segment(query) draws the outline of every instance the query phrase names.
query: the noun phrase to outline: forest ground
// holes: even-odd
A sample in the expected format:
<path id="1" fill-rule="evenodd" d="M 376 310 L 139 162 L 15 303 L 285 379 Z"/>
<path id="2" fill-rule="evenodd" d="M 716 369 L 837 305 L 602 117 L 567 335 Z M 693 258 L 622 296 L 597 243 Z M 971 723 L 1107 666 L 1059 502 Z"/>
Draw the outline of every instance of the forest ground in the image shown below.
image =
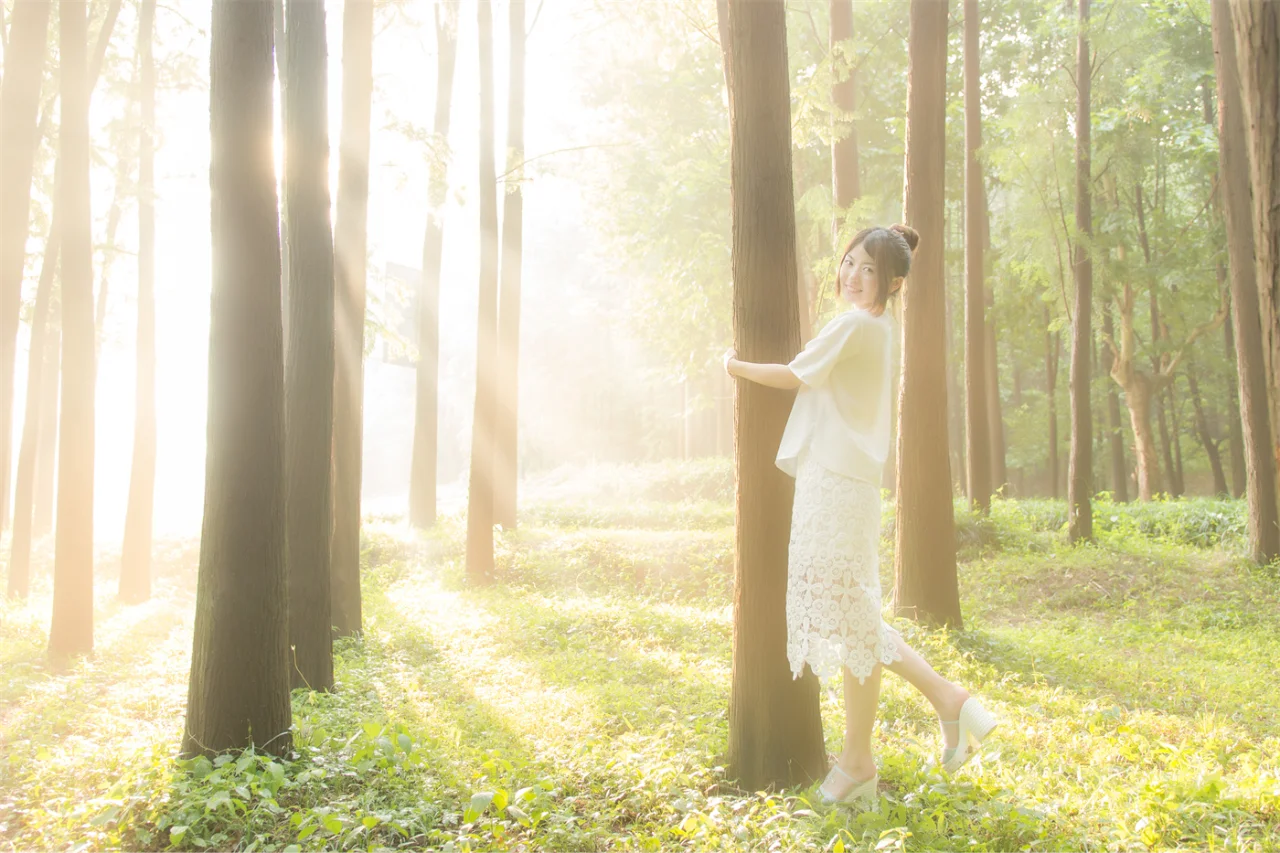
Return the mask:
<path id="1" fill-rule="evenodd" d="M 0 603 L 0 848 L 307 849 L 390 847 L 497 849 L 1147 849 L 1280 850 L 1280 732 L 1275 671 L 1280 652 L 1277 574 L 1244 561 L 1240 502 L 1199 500 L 1097 508 L 1098 545 L 1067 549 L 1060 501 L 998 501 L 989 520 L 958 514 L 964 631 L 930 631 L 895 622 L 941 673 L 966 684 L 1003 722 L 979 756 L 952 779 L 927 766 L 940 740 L 935 719 L 921 696 L 887 674 L 876 733 L 882 797 L 875 812 L 819 806 L 809 790 L 741 792 L 723 783 L 731 657 L 733 524 L 729 470 L 723 462 L 564 471 L 527 485 L 521 528 L 497 541 L 502 581 L 485 590 L 466 587 L 462 566 L 463 518 L 449 514 L 430 535 L 413 535 L 396 519 L 369 519 L 364 550 L 365 635 L 337 643 L 336 693 L 294 692 L 295 760 L 259 756 L 174 762 L 186 700 L 198 542 L 157 543 L 155 598 L 132 608 L 114 600 L 116 554 L 99 554 L 96 655 L 66 673 L 51 672 L 43 660 L 51 592 L 45 551 L 29 604 Z M 840 748 L 842 705 L 826 694 L 821 703 L 829 751 Z M 888 537 L 882 569 L 886 593 L 893 586 Z"/>

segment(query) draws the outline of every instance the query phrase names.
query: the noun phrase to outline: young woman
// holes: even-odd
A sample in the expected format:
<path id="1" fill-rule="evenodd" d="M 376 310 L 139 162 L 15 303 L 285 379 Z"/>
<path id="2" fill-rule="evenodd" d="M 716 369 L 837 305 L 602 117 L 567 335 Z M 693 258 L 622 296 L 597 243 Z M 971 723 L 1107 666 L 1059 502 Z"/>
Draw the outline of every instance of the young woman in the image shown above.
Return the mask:
<path id="1" fill-rule="evenodd" d="M 788 655 L 794 678 L 808 665 L 824 684 L 843 668 L 846 717 L 844 749 L 818 791 L 824 801 L 875 804 L 878 776 L 870 744 L 884 666 L 922 691 L 938 713 L 944 740 L 941 764 L 950 773 L 960 768 L 997 722 L 964 688 L 939 676 L 882 618 L 878 552 L 881 510 L 880 483 L 889 445 L 892 376 L 897 364 L 896 323 L 885 310 L 888 301 L 902 289 L 919 236 L 910 226 L 896 225 L 859 231 L 843 254 L 837 277 L 838 292 L 849 308 L 828 323 L 789 365 L 740 362 L 733 351 L 726 354 L 725 366 L 730 375 L 775 388 L 799 390 L 778 451 L 777 466 L 797 479 L 790 539 L 787 599 Z"/>

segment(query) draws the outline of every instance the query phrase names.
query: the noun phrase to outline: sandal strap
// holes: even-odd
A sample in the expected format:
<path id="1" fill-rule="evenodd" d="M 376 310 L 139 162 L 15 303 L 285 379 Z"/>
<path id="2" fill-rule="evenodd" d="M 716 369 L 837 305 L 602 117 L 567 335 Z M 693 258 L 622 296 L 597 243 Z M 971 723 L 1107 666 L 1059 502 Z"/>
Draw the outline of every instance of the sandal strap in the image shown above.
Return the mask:
<path id="1" fill-rule="evenodd" d="M 832 770 L 839 773 L 851 782 L 855 782 L 852 776 L 845 771 L 837 764 L 832 766 Z"/>

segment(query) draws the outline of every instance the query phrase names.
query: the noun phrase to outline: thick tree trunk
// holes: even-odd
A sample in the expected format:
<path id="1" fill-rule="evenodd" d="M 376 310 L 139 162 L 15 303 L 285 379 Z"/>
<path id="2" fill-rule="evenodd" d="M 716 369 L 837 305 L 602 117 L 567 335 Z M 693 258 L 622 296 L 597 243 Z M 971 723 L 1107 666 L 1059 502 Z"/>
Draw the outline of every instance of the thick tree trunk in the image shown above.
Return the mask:
<path id="1" fill-rule="evenodd" d="M 186 724 L 181 751 L 186 756 L 249 748 L 285 756 L 291 749 L 288 655 L 284 451 L 284 407 L 279 230 L 276 176 L 270 147 L 262 143 L 273 135 L 272 0 L 214 0 L 211 40 L 211 163 L 213 266 L 205 500 Z"/>
<path id="2" fill-rule="evenodd" d="M 8 524 L 15 359 L 26 245 L 29 229 L 29 212 L 35 153 L 39 142 L 38 123 L 39 99 L 47 48 L 49 15 L 54 4 L 48 0 L 15 0 L 10 30 L 9 48 L 5 52 L 5 71 L 0 90 L 0 262 L 0 531 Z"/>
<path id="3" fill-rule="evenodd" d="M 119 594 L 123 600 L 135 602 L 149 598 L 156 454 L 155 339 L 155 239 L 154 184 L 155 67 L 152 44 L 157 0 L 142 0 L 139 13 L 138 49 L 140 72 L 140 103 L 138 204 L 139 208 L 138 293 L 134 440 L 132 468 L 123 542 Z M 104 274 L 102 287 L 105 293 L 106 279 Z"/>
<path id="4" fill-rule="evenodd" d="M 60 182 L 59 200 L 64 211 L 61 260 L 63 351 L 61 428 L 59 450 L 58 516 L 56 532 L 53 615 L 49 641 L 50 656 L 58 661 L 93 652 L 94 327 L 90 186 L 89 85 L 87 63 L 87 2 L 64 0 L 59 4 L 59 46 L 62 118 L 59 133 Z"/>
<path id="5" fill-rule="evenodd" d="M 60 250 L 59 210 L 55 207 L 54 218 L 46 244 L 32 317 L 25 413 L 16 477 L 12 542 L 7 589 L 9 597 L 25 599 L 29 591 L 30 564 L 33 512 L 33 494 L 36 477 L 36 466 L 41 435 L 46 370 L 57 372 L 57 354 L 53 353 L 52 364 L 49 357 L 49 334 L 57 335 L 57 327 L 50 329 L 50 305 Z"/>
<path id="6" fill-rule="evenodd" d="M 728 774 L 744 791 L 803 785 L 827 772 L 816 679 L 811 673 L 793 681 L 786 655 L 785 586 L 794 483 L 773 464 L 793 398 L 791 394 L 740 381 L 736 404 L 736 458 L 737 484 L 733 662 L 729 721 Z M 732 266 L 735 347 L 744 361 L 788 363 L 799 349 L 799 307 L 795 289 L 796 262 L 788 68 L 783 0 L 729 0 L 727 7 L 725 61 L 730 94 L 731 172 L 733 211 Z"/>
<path id="7" fill-rule="evenodd" d="M 273 29 L 275 64 L 280 96 L 280 126 L 285 126 L 288 107 L 287 79 L 289 63 L 289 48 L 286 33 L 286 0 L 273 0 Z M 289 292 L 290 280 L 290 250 L 288 234 L 284 223 L 289 222 L 287 199 L 287 194 L 282 188 L 280 197 L 281 243 L 281 264 L 282 328 L 284 350 L 288 353 L 290 327 Z M 281 158 L 281 169 L 287 174 L 289 153 L 286 145 Z"/>
<path id="8" fill-rule="evenodd" d="M 1226 229 L 1233 326 L 1246 466 L 1246 488 L 1251 556 L 1262 564 L 1280 555 L 1280 527 L 1277 523 L 1276 466 L 1269 399 L 1268 350 L 1272 338 L 1264 337 L 1262 316 L 1274 321 L 1273 304 L 1259 294 L 1255 256 L 1248 153 L 1231 8 L 1226 0 L 1212 0 L 1211 11 L 1219 110 L 1220 183 Z"/>
<path id="9" fill-rule="evenodd" d="M 39 538 L 52 531 L 56 490 L 55 479 L 58 433 L 61 362 L 61 326 L 54 322 L 58 318 L 51 313 L 48 321 L 53 324 L 45 345 L 41 387 L 39 430 L 36 453 L 36 468 L 32 515 L 32 537 Z"/>
<path id="10" fill-rule="evenodd" d="M 291 687 L 330 690 L 333 686 L 331 564 L 331 540 L 333 528 L 331 452 L 334 420 L 335 298 L 333 234 L 330 223 L 327 48 L 324 5 L 313 0 L 287 0 L 286 25 L 289 58 L 285 82 L 285 202 L 287 243 L 296 248 L 289 271 L 287 306 L 291 316 L 285 366 L 285 458 L 289 644 L 292 648 Z"/>
<path id="11" fill-rule="evenodd" d="M 981 99 L 979 57 L 980 20 L 977 0 L 964 0 L 964 26 L 965 198 L 965 401 L 967 484 L 969 502 L 983 513 L 989 512 L 992 488 L 991 475 L 991 443 L 987 401 L 985 294 L 984 246 L 986 231 L 986 212 L 985 191 L 978 152 L 982 145 L 981 128 Z"/>
<path id="12" fill-rule="evenodd" d="M 1124 448 L 1124 437 L 1120 411 L 1119 398 L 1114 385 L 1108 382 L 1107 397 L 1107 421 L 1110 467 L 1110 476 L 1113 500 L 1120 503 L 1128 502 L 1128 470 Z M 1111 306 L 1107 305 L 1103 313 L 1104 331 L 1106 338 L 1114 340 L 1114 327 Z M 1115 355 L 1108 354 L 1106 369 L 1107 374 L 1111 375 L 1115 367 Z"/>
<path id="13" fill-rule="evenodd" d="M 1154 435 L 1151 424 L 1151 407 L 1153 396 L 1149 378 L 1143 374 L 1137 374 L 1134 381 L 1124 386 L 1135 440 L 1135 449 L 1138 466 L 1138 481 L 1139 499 L 1144 502 L 1149 501 L 1161 490 L 1160 472 Z"/>
<path id="14" fill-rule="evenodd" d="M 457 6 L 454 0 L 437 0 L 435 7 L 435 28 L 437 39 L 437 73 L 433 137 L 439 149 L 434 154 L 428 190 L 428 218 L 423 247 L 423 257 L 417 313 L 419 357 L 416 369 L 415 426 L 411 468 L 409 517 L 414 528 L 425 529 L 435 525 L 437 510 L 437 474 L 439 403 L 440 280 L 444 227 L 444 208 L 448 187 L 448 143 L 454 75 L 457 51 Z"/>
<path id="15" fill-rule="evenodd" d="M 833 128 L 831 152 L 832 156 L 833 199 L 835 208 L 832 226 L 832 237 L 836 252 L 840 250 L 840 233 L 845 214 L 852 203 L 860 197 L 859 156 L 856 129 L 853 120 L 855 105 L 855 85 L 853 38 L 853 11 L 852 0 L 830 0 L 829 48 L 833 74 L 832 88 Z M 805 317 L 802 309 L 802 324 Z"/>
<path id="16" fill-rule="evenodd" d="M 895 612 L 927 624 L 961 627 L 950 467 L 947 437 L 947 355 L 944 345 L 945 296 L 943 242 L 944 215 L 946 38 L 948 3 L 935 0 L 911 0 L 910 18 L 904 219 L 922 235 L 904 292 L 902 388 L 899 397 L 895 571 Z"/>
<path id="17" fill-rule="evenodd" d="M 1090 0 L 1079 0 L 1079 32 L 1077 44 L 1076 178 L 1075 222 L 1077 233 L 1083 237 L 1075 241 L 1075 300 L 1070 378 L 1070 403 L 1072 422 L 1068 468 L 1068 530 L 1071 543 L 1092 540 L 1092 427 L 1090 381 L 1091 377 L 1090 359 L 1092 336 L 1092 264 L 1089 243 L 1093 232 L 1091 200 L 1091 79 L 1092 67 L 1087 30 L 1089 19 Z"/>
<path id="18" fill-rule="evenodd" d="M 1237 384 L 1228 382 L 1228 405 L 1227 412 L 1229 451 L 1231 474 L 1231 482 L 1230 495 L 1235 498 L 1245 497 L 1247 479 L 1244 452 L 1244 443 L 1240 403 Z M 1228 316 L 1224 326 L 1225 345 L 1228 363 L 1239 371 L 1236 355 L 1232 316 Z M 1226 280 L 1227 276 L 1225 265 L 1220 265 L 1220 289 L 1227 290 Z"/>
<path id="19" fill-rule="evenodd" d="M 368 0 L 345 0 L 343 18 L 343 78 L 339 173 L 334 234 L 335 262 L 335 365 L 333 465 L 333 534 L 331 558 L 332 620 L 338 637 L 358 634 L 362 628 L 360 562 L 363 407 L 363 359 L 366 300 L 366 267 L 373 40 L 373 3 Z"/>
<path id="20" fill-rule="evenodd" d="M 521 181 L 523 174 L 524 138 L 525 0 L 509 0 L 510 55 L 508 97 L 507 182 L 503 208 L 501 270 L 498 315 L 498 342 L 496 414 L 494 520 L 506 529 L 513 529 L 517 522 L 519 357 L 522 255 L 523 209 Z"/>
<path id="21" fill-rule="evenodd" d="M 477 325 L 476 383 L 469 479 L 466 562 L 467 577 L 474 583 L 487 583 L 494 577 L 494 550 L 493 546 L 496 401 L 498 234 L 494 141 L 494 97 L 492 47 L 492 17 L 489 3 L 478 3 L 480 75 L 479 185 L 480 243 L 481 247 Z"/>

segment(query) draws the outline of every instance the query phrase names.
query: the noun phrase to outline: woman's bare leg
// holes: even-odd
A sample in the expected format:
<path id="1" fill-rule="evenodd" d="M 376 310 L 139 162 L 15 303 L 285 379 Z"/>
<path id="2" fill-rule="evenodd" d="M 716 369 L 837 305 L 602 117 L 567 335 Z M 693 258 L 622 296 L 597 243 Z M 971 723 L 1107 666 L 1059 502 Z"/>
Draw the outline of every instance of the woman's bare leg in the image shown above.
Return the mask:
<path id="1" fill-rule="evenodd" d="M 899 634 L 895 641 L 901 654 L 901 659 L 889 665 L 890 671 L 903 678 L 919 690 L 933 706 L 938 715 L 940 721 L 957 721 L 960 709 L 969 695 L 966 689 L 940 676 L 921 655 L 912 649 Z M 942 726 L 946 748 L 955 747 L 958 742 L 958 730 L 956 726 Z"/>
<path id="2" fill-rule="evenodd" d="M 847 776 L 836 773 L 829 774 L 825 787 L 828 794 L 838 799 L 842 797 L 860 783 L 875 775 L 876 767 L 873 757 L 871 739 L 878 706 L 881 683 L 882 667 L 878 663 L 862 684 L 846 667 L 844 671 L 844 685 L 846 720 L 844 747 L 837 761 L 837 765 Z"/>

